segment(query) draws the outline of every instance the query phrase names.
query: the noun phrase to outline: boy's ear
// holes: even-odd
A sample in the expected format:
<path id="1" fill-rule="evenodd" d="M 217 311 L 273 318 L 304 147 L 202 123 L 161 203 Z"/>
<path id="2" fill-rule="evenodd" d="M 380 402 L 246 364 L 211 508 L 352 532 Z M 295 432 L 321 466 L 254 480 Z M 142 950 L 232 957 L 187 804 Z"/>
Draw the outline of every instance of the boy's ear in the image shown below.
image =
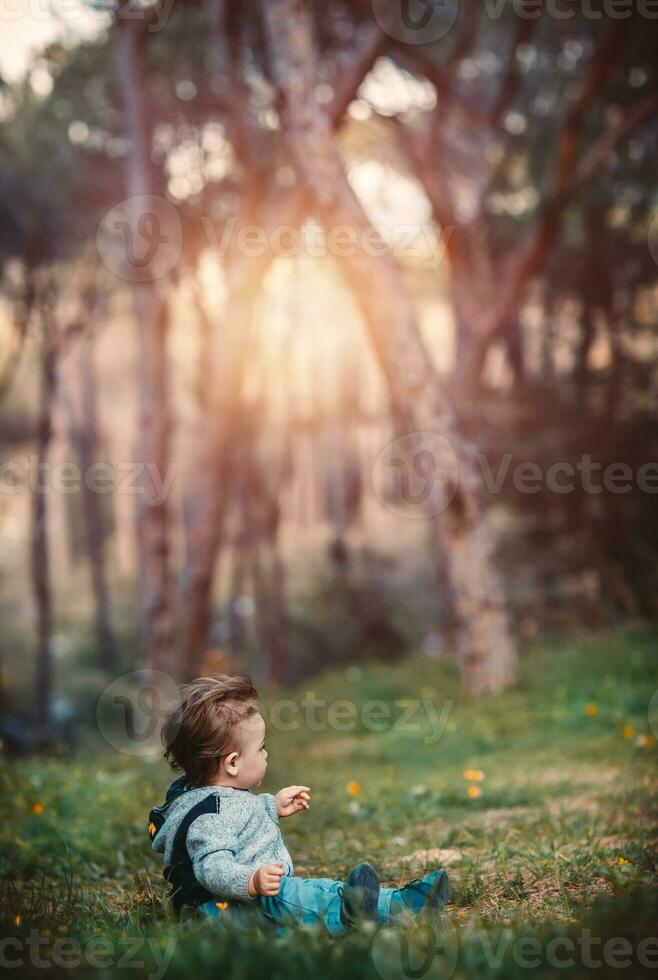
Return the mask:
<path id="1" fill-rule="evenodd" d="M 226 771 L 229 775 L 233 776 L 237 775 L 238 771 L 238 767 L 237 763 L 238 757 L 238 751 L 233 751 L 226 756 L 224 762 Z"/>

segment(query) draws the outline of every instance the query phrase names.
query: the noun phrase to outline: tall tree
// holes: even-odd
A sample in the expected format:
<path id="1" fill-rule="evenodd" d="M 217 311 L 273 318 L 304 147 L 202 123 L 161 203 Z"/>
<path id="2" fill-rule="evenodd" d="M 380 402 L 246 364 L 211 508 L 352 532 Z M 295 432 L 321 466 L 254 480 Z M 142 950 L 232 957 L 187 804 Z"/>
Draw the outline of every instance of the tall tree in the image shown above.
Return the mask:
<path id="1" fill-rule="evenodd" d="M 298 184 L 288 189 L 272 188 L 271 164 L 278 151 L 270 131 L 263 131 L 254 118 L 245 81 L 245 43 L 258 47 L 258 38 L 253 37 L 254 22 L 236 7 L 229 10 L 224 0 L 208 0 L 215 68 L 223 82 L 222 89 L 232 95 L 221 104 L 223 118 L 241 169 L 240 204 L 233 221 L 228 247 L 223 258 L 228 293 L 215 347 L 217 355 L 211 373 L 207 431 L 197 467 L 197 486 L 189 509 L 187 559 L 182 577 L 180 605 L 182 671 L 187 676 L 195 676 L 208 635 L 215 568 L 223 537 L 222 531 L 230 493 L 229 478 L 232 448 L 242 434 L 240 404 L 245 365 L 253 338 L 252 329 L 253 310 L 265 274 L 277 255 L 273 248 L 264 248 L 259 256 L 250 256 L 240 247 L 241 231 L 257 223 L 266 242 L 271 242 L 277 229 L 299 225 L 312 203 L 306 187 Z M 329 126 L 337 130 L 346 110 L 383 45 L 381 32 L 370 25 L 359 34 L 353 50 L 333 79 L 334 96 L 328 107 Z"/>
<path id="2" fill-rule="evenodd" d="M 44 732 L 50 719 L 50 710 L 52 678 L 51 638 L 53 618 L 48 535 L 48 497 L 47 474 L 50 448 L 52 437 L 52 420 L 57 384 L 57 346 L 51 319 L 51 305 L 48 297 L 42 296 L 38 306 L 39 398 L 37 420 L 36 463 L 36 476 L 32 491 L 31 550 L 31 577 L 36 609 L 37 639 L 35 687 L 36 695 L 36 715 L 39 726 Z"/>
<path id="3" fill-rule="evenodd" d="M 81 487 L 86 552 L 89 563 L 94 604 L 94 630 L 100 663 L 109 671 L 117 666 L 117 650 L 111 625 L 109 593 L 106 562 L 107 516 L 102 503 L 103 499 L 89 484 L 87 476 L 100 460 L 100 444 L 98 418 L 97 374 L 94 356 L 95 342 L 93 322 L 93 309 L 96 297 L 90 294 L 86 307 L 86 328 L 77 345 L 77 380 L 80 393 L 80 404 L 76 406 L 65 391 L 61 392 L 64 409 L 68 420 L 69 438 L 84 477 Z"/>
<path id="4" fill-rule="evenodd" d="M 43 262 L 38 268 L 24 270 L 25 274 L 33 277 L 32 294 L 34 298 L 32 323 L 38 354 L 38 401 L 36 421 L 36 446 L 31 487 L 31 537 L 30 570 L 36 614 L 37 639 L 35 681 L 36 721 L 45 736 L 51 718 L 52 674 L 52 631 L 53 623 L 52 572 L 50 557 L 48 499 L 52 490 L 50 478 L 50 454 L 53 435 L 53 423 L 58 387 L 60 361 L 69 344 L 82 333 L 84 321 L 80 316 L 76 296 L 69 305 L 62 269 L 58 263 Z"/>
<path id="5" fill-rule="evenodd" d="M 516 652 L 508 621 L 501 582 L 494 563 L 494 539 L 481 496 L 474 449 L 458 430 L 454 409 L 422 341 L 415 313 L 392 253 L 378 248 L 375 255 L 359 248 L 351 255 L 337 258 L 360 307 L 389 390 L 393 414 L 403 432 L 413 433 L 413 452 L 430 450 L 439 468 L 454 472 L 452 452 L 457 457 L 459 476 L 457 486 L 435 486 L 432 503 L 440 499 L 440 514 L 433 524 L 436 543 L 445 550 L 459 623 L 459 661 L 465 686 L 472 692 L 503 690 L 515 678 Z M 371 230 L 367 215 L 351 188 L 326 113 L 316 97 L 314 82 L 318 55 L 314 43 L 311 7 L 302 0 L 262 0 L 261 8 L 268 48 L 270 70 L 278 91 L 282 126 L 297 168 L 312 195 L 316 209 L 327 231 L 338 225 L 351 229 L 357 242 L 367 241 Z M 439 433 L 446 441 L 445 458 L 436 459 L 437 452 L 427 446 L 427 433 Z"/>
<path id="6" fill-rule="evenodd" d="M 157 473 L 160 480 L 166 479 L 170 465 L 169 371 L 167 360 L 167 338 L 169 327 L 169 307 L 161 284 L 146 266 L 144 276 L 130 284 L 139 345 L 138 387 L 140 412 L 137 457 L 141 465 L 141 491 L 137 496 L 136 526 L 139 557 L 139 580 L 140 630 L 143 660 L 147 665 L 173 668 L 175 661 L 174 618 L 169 562 L 169 502 L 160 495 L 152 474 Z M 160 188 L 155 180 L 151 156 L 152 123 L 149 114 L 147 79 L 144 64 L 148 34 L 149 16 L 139 17 L 119 17 L 116 22 L 116 62 L 117 78 L 123 98 L 128 144 L 125 173 L 129 215 L 130 235 L 135 239 L 140 221 L 144 216 L 144 199 L 158 194 Z"/>
<path id="7" fill-rule="evenodd" d="M 420 45 L 392 46 L 391 53 L 398 63 L 431 81 L 436 91 L 436 107 L 411 121 L 395 118 L 402 145 L 432 207 L 434 218 L 445 238 L 458 343 L 457 381 L 467 400 L 478 386 L 488 350 L 499 340 L 505 342 L 515 374 L 520 368 L 519 318 L 531 285 L 547 268 L 568 213 L 579 193 L 613 161 L 616 152 L 658 109 L 658 96 L 647 82 L 640 93 L 629 83 L 625 63 L 629 38 L 645 30 L 641 17 L 606 18 L 594 28 L 586 21 L 563 36 L 547 11 L 537 18 L 515 17 L 498 40 L 505 52 L 493 79 L 485 67 L 495 30 L 480 5 L 473 2 L 460 10 L 456 40 L 449 51 Z M 629 105 L 614 124 L 608 125 L 605 112 L 619 101 Z M 548 114 L 543 104 L 555 106 Z"/>

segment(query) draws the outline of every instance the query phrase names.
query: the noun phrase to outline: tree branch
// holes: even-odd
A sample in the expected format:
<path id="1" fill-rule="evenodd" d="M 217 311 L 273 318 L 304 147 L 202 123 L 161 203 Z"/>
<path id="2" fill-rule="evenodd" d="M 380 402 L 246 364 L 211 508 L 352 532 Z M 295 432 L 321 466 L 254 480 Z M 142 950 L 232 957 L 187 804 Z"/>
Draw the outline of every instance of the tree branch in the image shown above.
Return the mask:
<path id="1" fill-rule="evenodd" d="M 498 93 L 489 111 L 488 118 L 489 126 L 493 129 L 498 125 L 505 111 L 511 103 L 518 90 L 521 77 L 519 68 L 518 55 L 519 48 L 530 40 L 535 29 L 536 21 L 524 18 L 519 18 L 517 26 L 508 55 L 506 67 Z"/>
<path id="2" fill-rule="evenodd" d="M 353 57 L 346 66 L 341 66 L 333 82 L 334 96 L 327 108 L 329 118 L 335 128 L 339 126 L 348 107 L 355 97 L 362 82 L 384 49 L 386 40 L 385 36 L 378 26 L 368 25 L 364 32 L 364 36 Z"/>
<path id="3" fill-rule="evenodd" d="M 621 144 L 645 121 L 658 113 L 658 92 L 648 92 L 644 99 L 637 104 L 629 113 L 624 116 L 619 125 L 602 136 L 583 157 L 577 169 L 574 182 L 574 189 L 578 188 L 591 179 L 604 164 L 617 147 Z"/>
<path id="4" fill-rule="evenodd" d="M 568 107 L 558 141 L 555 163 L 555 178 L 552 190 L 547 197 L 533 237 L 511 261 L 502 282 L 508 283 L 487 325 L 485 335 L 491 338 L 503 329 L 511 313 L 517 305 L 528 282 L 535 274 L 557 237 L 561 219 L 577 185 L 575 178 L 578 146 L 585 118 L 595 99 L 602 89 L 611 66 L 619 55 L 621 46 L 629 26 L 627 21 L 610 20 L 604 29 L 599 44 L 591 56 L 582 85 Z"/>

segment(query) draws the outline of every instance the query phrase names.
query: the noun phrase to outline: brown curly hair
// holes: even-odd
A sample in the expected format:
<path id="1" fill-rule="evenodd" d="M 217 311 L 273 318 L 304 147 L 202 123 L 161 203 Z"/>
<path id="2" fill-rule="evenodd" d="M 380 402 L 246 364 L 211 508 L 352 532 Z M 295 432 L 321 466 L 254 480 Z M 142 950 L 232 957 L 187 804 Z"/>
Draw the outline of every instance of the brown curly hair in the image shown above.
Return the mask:
<path id="1" fill-rule="evenodd" d="M 168 715 L 163 725 L 161 735 L 165 750 L 164 755 L 173 770 L 183 770 L 189 786 L 203 786 L 216 775 L 221 757 L 238 747 L 235 734 L 236 727 L 245 719 L 259 712 L 255 702 L 258 695 L 250 678 L 246 676 L 215 675 L 199 678 L 181 688 L 181 701 Z"/>

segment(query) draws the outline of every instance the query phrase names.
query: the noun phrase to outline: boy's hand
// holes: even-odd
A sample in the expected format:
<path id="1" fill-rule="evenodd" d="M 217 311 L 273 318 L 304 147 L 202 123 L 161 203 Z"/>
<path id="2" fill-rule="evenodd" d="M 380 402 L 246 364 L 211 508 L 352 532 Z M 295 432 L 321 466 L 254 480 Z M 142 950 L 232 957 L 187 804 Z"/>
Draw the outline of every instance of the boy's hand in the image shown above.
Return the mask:
<path id="1" fill-rule="evenodd" d="M 252 874 L 248 884 L 248 891 L 250 896 L 254 897 L 258 895 L 269 896 L 274 896 L 279 893 L 280 884 L 280 880 L 284 873 L 282 862 L 270 865 L 262 866 Z"/>
<path id="2" fill-rule="evenodd" d="M 300 811 L 308 810 L 310 806 L 310 787 L 306 786 L 290 786 L 280 790 L 275 797 L 277 812 L 280 817 L 284 817 L 292 815 Z"/>

